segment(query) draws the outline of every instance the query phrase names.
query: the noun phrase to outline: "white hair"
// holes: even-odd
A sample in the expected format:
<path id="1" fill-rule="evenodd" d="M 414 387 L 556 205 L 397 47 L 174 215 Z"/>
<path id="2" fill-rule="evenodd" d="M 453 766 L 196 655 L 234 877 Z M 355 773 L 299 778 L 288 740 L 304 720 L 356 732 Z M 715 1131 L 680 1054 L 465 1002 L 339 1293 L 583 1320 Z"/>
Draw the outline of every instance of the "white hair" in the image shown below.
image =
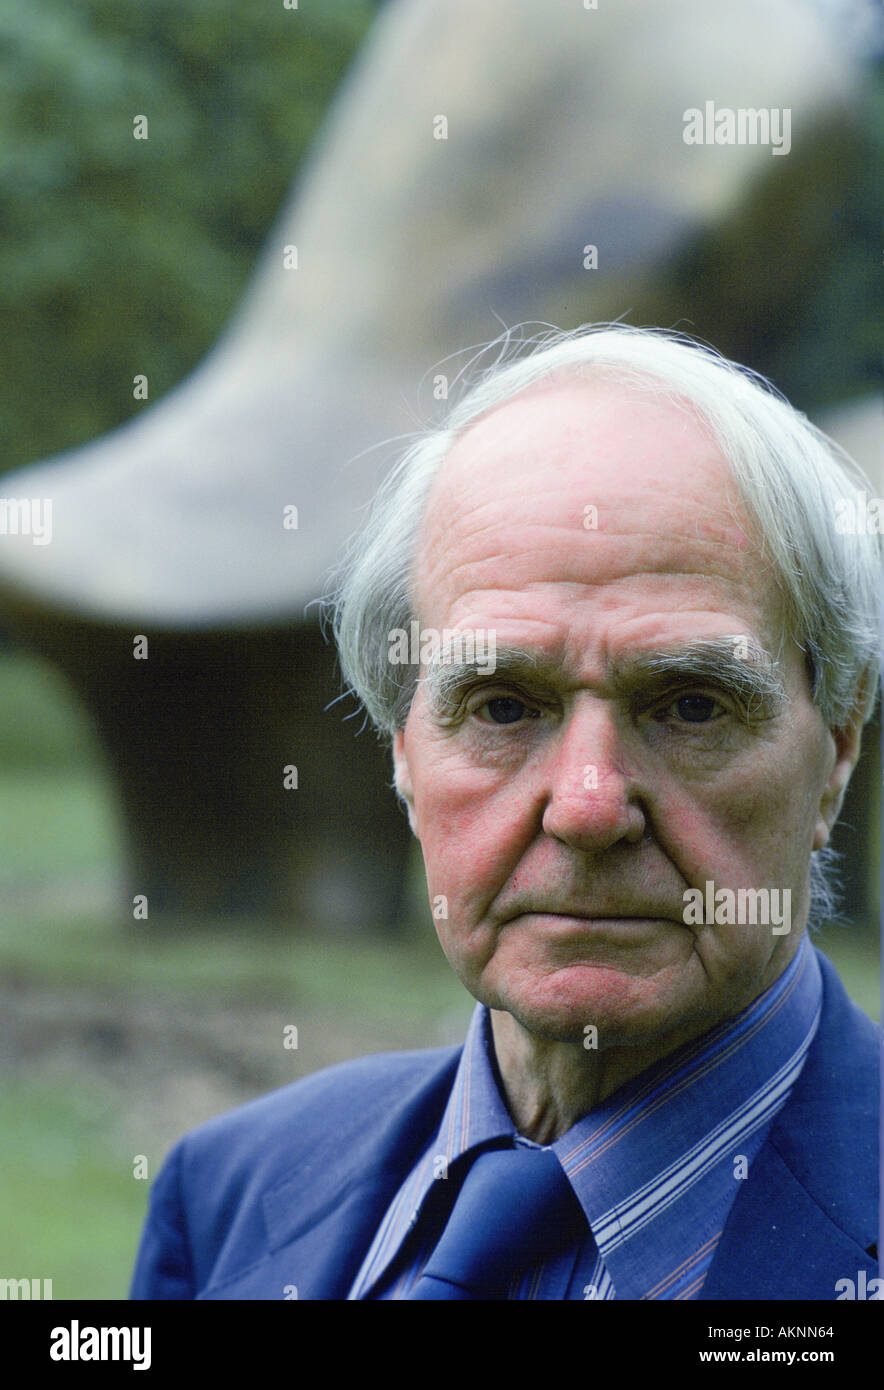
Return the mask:
<path id="1" fill-rule="evenodd" d="M 792 635 L 808 656 L 815 700 L 829 728 L 843 727 L 864 679 L 864 718 L 871 718 L 877 689 L 881 645 L 882 537 L 877 534 L 840 534 L 835 527 L 839 501 L 870 490 L 871 483 L 856 463 L 778 394 L 767 381 L 680 334 L 620 325 L 598 325 L 544 336 L 529 354 L 507 361 L 514 347 L 511 333 L 489 346 L 498 353 L 492 368 L 484 368 L 440 426 L 425 433 L 411 446 L 380 487 L 366 526 L 353 541 L 329 602 L 343 675 L 377 727 L 389 737 L 405 722 L 414 692 L 416 668 L 388 661 L 390 632 L 407 629 L 413 617 L 412 586 L 416 542 L 432 480 L 456 439 L 479 417 L 547 377 L 567 371 L 584 379 L 600 376 L 664 393 L 689 405 L 708 426 L 729 463 L 763 551 L 779 577 Z"/>
<path id="2" fill-rule="evenodd" d="M 815 701 L 829 729 L 844 727 L 859 697 L 864 720 L 871 717 L 877 692 L 882 631 L 882 536 L 863 526 L 858 534 L 841 534 L 835 524 L 841 500 L 870 492 L 872 486 L 860 467 L 790 404 L 766 380 L 680 333 L 603 323 L 522 340 L 509 331 L 481 352 L 445 419 L 415 441 L 381 485 L 365 527 L 353 541 L 328 602 L 344 678 L 378 729 L 389 738 L 405 723 L 414 693 L 418 668 L 389 662 L 390 634 L 415 620 L 412 591 L 416 544 L 432 480 L 457 438 L 484 414 L 552 375 L 570 374 L 584 380 L 607 379 L 661 394 L 693 410 L 715 439 L 729 465 L 764 557 L 771 563 L 784 599 L 789 634 L 805 652 Z M 818 902 L 825 890 L 823 875 L 815 873 Z"/>

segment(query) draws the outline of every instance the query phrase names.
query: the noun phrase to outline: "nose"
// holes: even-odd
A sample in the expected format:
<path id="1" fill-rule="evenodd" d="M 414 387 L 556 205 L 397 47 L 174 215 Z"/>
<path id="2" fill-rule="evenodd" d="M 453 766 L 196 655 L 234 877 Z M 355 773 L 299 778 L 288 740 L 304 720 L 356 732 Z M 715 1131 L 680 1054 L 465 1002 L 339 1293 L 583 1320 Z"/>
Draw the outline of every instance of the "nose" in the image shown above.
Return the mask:
<path id="1" fill-rule="evenodd" d="M 546 800 L 542 823 L 545 833 L 571 847 L 588 852 L 600 852 L 620 842 L 636 844 L 643 838 L 647 822 L 635 778 L 628 771 L 627 754 L 612 711 L 606 701 L 589 696 L 579 697 L 567 715 L 544 768 Z"/>

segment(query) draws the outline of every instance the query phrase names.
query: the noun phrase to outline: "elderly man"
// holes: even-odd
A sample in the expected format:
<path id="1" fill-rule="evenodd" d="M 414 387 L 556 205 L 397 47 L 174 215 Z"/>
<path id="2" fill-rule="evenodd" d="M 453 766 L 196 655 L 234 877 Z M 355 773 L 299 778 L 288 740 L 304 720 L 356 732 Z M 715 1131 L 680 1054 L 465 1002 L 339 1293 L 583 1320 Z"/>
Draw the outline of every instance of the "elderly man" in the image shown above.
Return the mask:
<path id="1" fill-rule="evenodd" d="M 345 675 L 392 744 L 397 788 L 421 845 L 435 924 L 448 961 L 478 1002 L 464 1047 L 366 1058 L 310 1077 L 204 1126 L 176 1146 L 156 1182 L 133 1285 L 133 1297 L 227 1299 L 841 1299 L 858 1283 L 874 1293 L 877 1204 L 876 1031 L 808 940 L 807 926 L 826 909 L 826 849 L 876 696 L 880 636 L 881 542 L 874 528 L 835 524 L 868 482 L 781 398 L 739 368 L 675 335 L 615 327 L 554 336 L 533 353 L 491 370 L 393 472 L 349 561 L 336 601 L 336 634 Z"/>

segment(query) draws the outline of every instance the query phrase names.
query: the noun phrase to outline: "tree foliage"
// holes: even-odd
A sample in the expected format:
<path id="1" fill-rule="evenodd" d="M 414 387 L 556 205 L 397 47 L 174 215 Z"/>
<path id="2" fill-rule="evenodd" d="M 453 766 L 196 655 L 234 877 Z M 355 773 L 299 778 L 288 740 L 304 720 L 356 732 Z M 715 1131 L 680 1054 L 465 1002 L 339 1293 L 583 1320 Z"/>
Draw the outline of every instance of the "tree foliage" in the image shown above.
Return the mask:
<path id="1" fill-rule="evenodd" d="M 132 377 L 148 375 L 152 400 L 181 379 L 207 349 L 228 316 L 304 151 L 374 12 L 369 0 L 303 0 L 298 10 L 285 9 L 281 0 L 236 4 L 221 0 L 87 0 L 0 0 L 0 331 L 5 347 L 0 396 L 3 469 L 85 441 L 141 408 L 132 398 Z M 134 117 L 148 117 L 148 139 L 134 139 Z"/>

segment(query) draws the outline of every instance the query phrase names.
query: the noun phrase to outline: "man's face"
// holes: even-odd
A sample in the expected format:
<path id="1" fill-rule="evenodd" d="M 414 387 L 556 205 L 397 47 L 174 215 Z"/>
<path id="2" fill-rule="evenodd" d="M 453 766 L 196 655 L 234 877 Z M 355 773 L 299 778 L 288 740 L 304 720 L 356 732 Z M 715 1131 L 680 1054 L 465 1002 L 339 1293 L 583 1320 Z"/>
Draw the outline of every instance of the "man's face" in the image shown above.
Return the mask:
<path id="1" fill-rule="evenodd" d="M 810 852 L 825 843 L 851 760 L 812 704 L 802 653 L 784 637 L 784 618 L 773 577 L 753 542 L 726 463 L 690 410 L 643 391 L 561 379 L 533 388 L 479 420 L 457 442 L 434 483 L 418 548 L 415 599 L 422 628 L 494 631 L 498 650 L 515 648 L 531 657 L 490 675 L 467 670 L 443 698 L 423 679 L 394 748 L 397 776 L 421 844 L 440 943 L 466 988 L 492 1009 L 505 1010 L 536 1037 L 577 1042 L 595 1024 L 601 1047 L 677 1043 L 740 1011 L 778 976 L 796 950 L 807 914 Z M 678 651 L 698 639 L 718 639 L 740 651 L 742 639 L 776 658 L 784 695 L 745 708 L 729 683 L 678 666 Z M 777 935 L 770 925 L 685 925 L 684 892 L 711 881 L 717 889 L 764 888 L 791 892 L 791 930 Z M 651 652 L 667 656 L 662 678 L 644 660 Z"/>

